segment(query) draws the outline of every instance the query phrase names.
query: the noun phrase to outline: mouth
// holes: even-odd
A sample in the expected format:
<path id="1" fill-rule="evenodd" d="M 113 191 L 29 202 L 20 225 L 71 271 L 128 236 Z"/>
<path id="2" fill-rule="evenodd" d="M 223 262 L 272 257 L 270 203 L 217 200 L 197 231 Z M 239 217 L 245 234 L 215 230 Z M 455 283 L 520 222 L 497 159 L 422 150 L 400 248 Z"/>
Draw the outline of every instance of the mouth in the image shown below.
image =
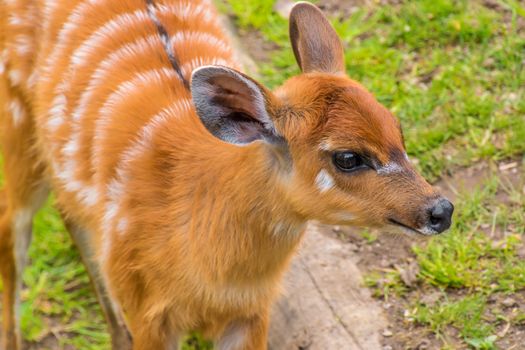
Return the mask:
<path id="1" fill-rule="evenodd" d="M 393 225 L 400 229 L 405 233 L 410 234 L 414 234 L 426 236 L 432 235 L 421 231 L 408 226 L 394 219 L 390 218 L 387 220 Z"/>

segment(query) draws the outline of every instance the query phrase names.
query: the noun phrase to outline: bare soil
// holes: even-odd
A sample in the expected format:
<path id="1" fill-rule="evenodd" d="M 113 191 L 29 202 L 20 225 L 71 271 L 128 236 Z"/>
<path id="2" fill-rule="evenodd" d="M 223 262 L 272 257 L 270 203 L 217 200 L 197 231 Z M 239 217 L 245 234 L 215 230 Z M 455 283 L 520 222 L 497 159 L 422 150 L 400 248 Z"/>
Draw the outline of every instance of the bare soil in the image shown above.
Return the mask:
<path id="1" fill-rule="evenodd" d="M 392 235 L 376 232 L 370 233 L 377 236 L 377 240 L 371 242 L 361 234 L 359 229 L 347 227 L 338 227 L 324 226 L 322 229 L 325 234 L 335 236 L 344 241 L 350 243 L 358 260 L 357 265 L 364 275 L 377 271 L 398 270 L 409 292 L 402 297 L 391 296 L 388 300 L 381 298 L 380 302 L 389 323 L 383 334 L 383 345 L 385 350 L 412 349 L 441 349 L 444 340 L 438 339 L 425 328 L 407 320 L 405 314 L 411 301 L 420 299 L 429 304 L 439 303 L 443 295 L 432 290 L 428 290 L 414 282 L 418 269 L 412 248 L 417 245 L 424 245 L 428 241 L 423 239 L 414 241 L 414 237 Z M 503 182 L 518 188 L 524 188 L 525 176 L 521 171 L 521 161 L 511 160 L 496 164 L 480 163 L 468 168 L 461 169 L 451 176 L 444 178 L 435 185 L 454 202 L 458 194 L 471 192 L 480 186 L 491 176 L 496 175 Z M 522 349 L 525 330 L 525 324 L 511 325 L 505 322 L 498 322 L 497 333 L 502 337 L 497 343 L 501 349 Z M 490 300 L 491 309 L 498 309 L 507 315 L 525 312 L 525 292 L 521 291 L 513 295 L 493 295 Z M 445 331 L 447 344 L 457 344 L 454 348 L 461 349 L 458 332 L 453 329 Z M 496 195 L 496 202 L 507 203 L 510 199 L 505 191 L 500 190 Z M 496 242 L 503 237 L 504 232 L 491 232 L 489 227 L 483 228 Z M 462 296 L 462 291 L 447 291 L 447 297 L 451 299 Z M 485 317 L 489 320 L 494 317 L 489 311 Z M 521 250 L 525 256 L 525 242 Z"/>

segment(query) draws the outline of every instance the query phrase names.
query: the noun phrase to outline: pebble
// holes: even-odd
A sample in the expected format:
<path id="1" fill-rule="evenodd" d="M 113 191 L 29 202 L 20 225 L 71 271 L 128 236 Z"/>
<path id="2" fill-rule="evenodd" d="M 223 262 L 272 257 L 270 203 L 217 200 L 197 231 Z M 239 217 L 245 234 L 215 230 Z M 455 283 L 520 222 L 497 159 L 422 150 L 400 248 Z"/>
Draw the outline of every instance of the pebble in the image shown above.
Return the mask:
<path id="1" fill-rule="evenodd" d="M 506 307 L 511 307 L 515 305 L 516 305 L 516 301 L 512 298 L 509 297 L 505 299 L 502 302 L 502 304 Z"/>
<path id="2" fill-rule="evenodd" d="M 356 245 L 352 243 L 349 243 L 348 245 L 348 249 L 353 252 L 355 252 L 359 251 L 359 247 Z"/>
<path id="3" fill-rule="evenodd" d="M 388 330 L 390 329 L 385 329 L 382 334 L 385 337 L 391 337 L 393 335 L 392 331 Z"/>
<path id="4" fill-rule="evenodd" d="M 430 341 L 428 339 L 424 339 L 417 347 L 418 350 L 424 350 L 428 349 L 430 345 Z"/>

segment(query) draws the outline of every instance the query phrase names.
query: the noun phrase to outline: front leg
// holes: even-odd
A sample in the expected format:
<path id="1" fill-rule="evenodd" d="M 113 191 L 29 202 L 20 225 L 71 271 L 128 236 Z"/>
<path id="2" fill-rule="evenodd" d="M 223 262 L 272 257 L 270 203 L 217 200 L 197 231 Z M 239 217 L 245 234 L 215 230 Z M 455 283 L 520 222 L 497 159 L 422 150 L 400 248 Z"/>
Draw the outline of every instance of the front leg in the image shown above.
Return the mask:
<path id="1" fill-rule="evenodd" d="M 216 343 L 216 348 L 219 350 L 267 350 L 267 340 L 269 319 L 268 312 L 263 315 L 257 315 L 250 319 L 232 321 L 226 328 L 220 339 Z"/>
<path id="2" fill-rule="evenodd" d="M 124 317 L 117 302 L 111 296 L 101 272 L 101 268 L 95 257 L 95 253 L 91 241 L 92 233 L 71 220 L 62 212 L 62 217 L 66 227 L 71 237 L 79 251 L 82 260 L 92 283 L 98 300 L 107 321 L 113 350 L 132 350 L 132 340 L 126 325 L 124 321 Z"/>

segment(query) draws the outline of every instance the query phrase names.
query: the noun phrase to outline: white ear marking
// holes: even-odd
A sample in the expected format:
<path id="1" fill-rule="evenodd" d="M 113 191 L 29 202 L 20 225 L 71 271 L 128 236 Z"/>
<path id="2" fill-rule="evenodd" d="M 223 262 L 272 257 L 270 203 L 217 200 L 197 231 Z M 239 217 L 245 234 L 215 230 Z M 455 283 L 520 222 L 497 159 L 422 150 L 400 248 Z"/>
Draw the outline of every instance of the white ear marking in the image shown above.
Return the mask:
<path id="1" fill-rule="evenodd" d="M 334 185 L 334 181 L 331 175 L 324 169 L 322 169 L 318 174 L 315 181 L 318 188 L 321 193 L 323 193 L 331 189 Z"/>

